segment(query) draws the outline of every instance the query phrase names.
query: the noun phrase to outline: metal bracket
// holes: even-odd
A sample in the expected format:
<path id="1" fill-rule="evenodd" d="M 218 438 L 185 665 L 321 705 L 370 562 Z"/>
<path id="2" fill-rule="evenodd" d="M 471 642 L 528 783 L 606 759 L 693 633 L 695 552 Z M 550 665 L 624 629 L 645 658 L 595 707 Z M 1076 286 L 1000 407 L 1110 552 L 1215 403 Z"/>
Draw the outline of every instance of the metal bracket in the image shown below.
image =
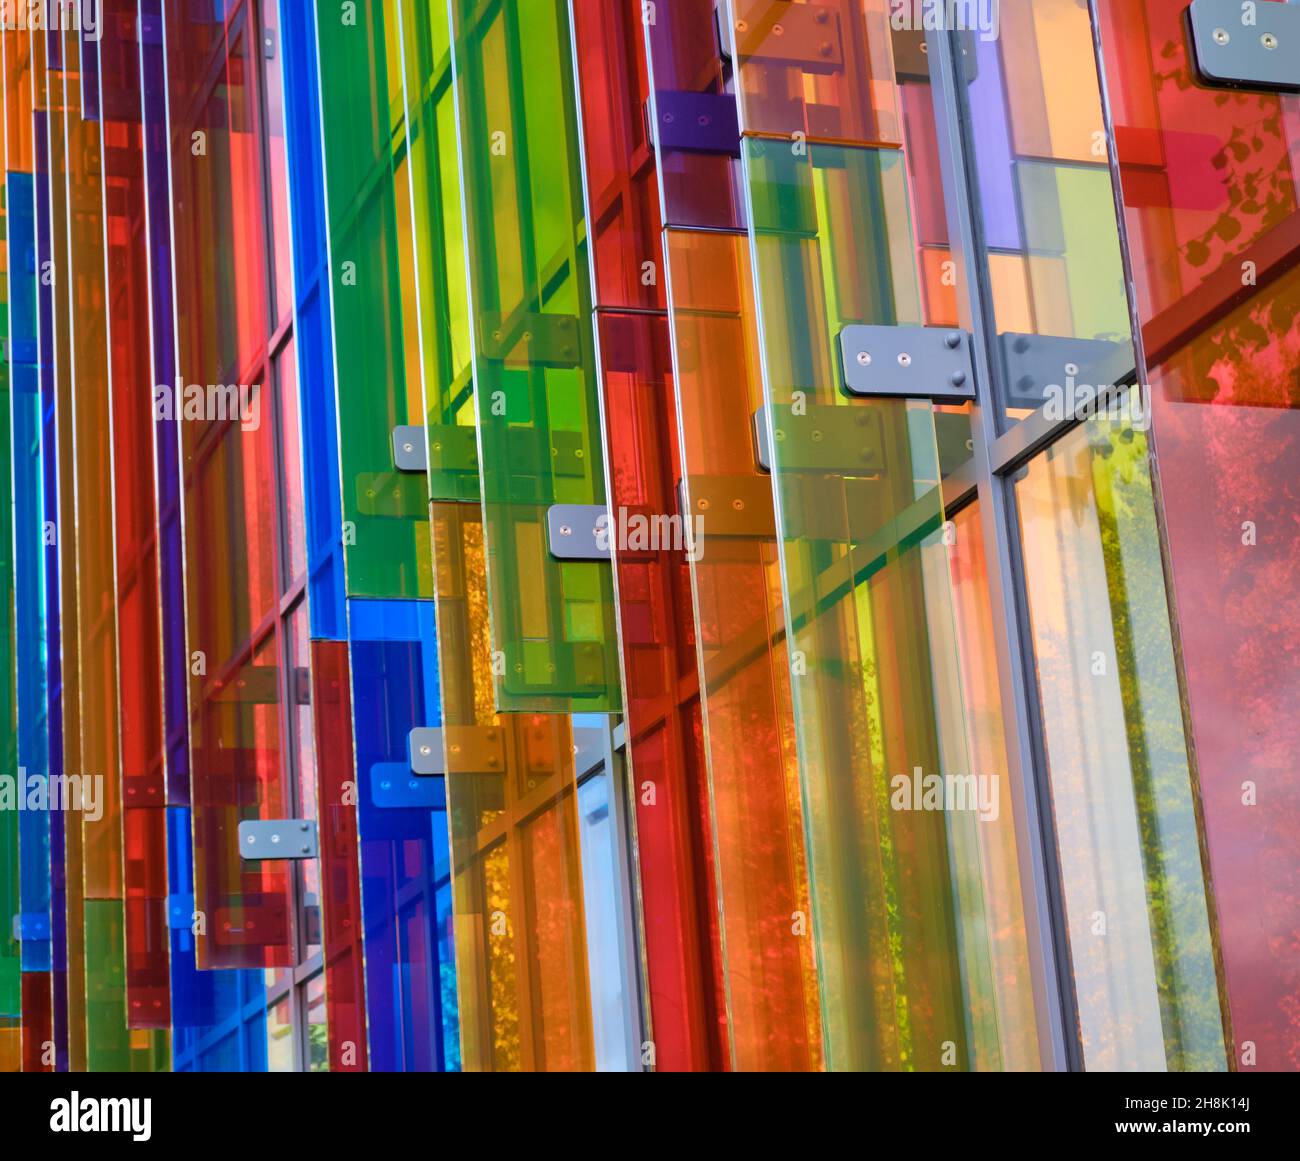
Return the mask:
<path id="1" fill-rule="evenodd" d="M 190 929 L 194 924 L 195 901 L 195 894 L 191 892 L 183 894 L 172 894 L 167 897 L 167 920 L 169 928 L 175 930 Z"/>
<path id="2" fill-rule="evenodd" d="M 1007 402 L 1009 406 L 1036 410 L 1046 402 L 1049 388 L 1056 387 L 1064 391 L 1070 377 L 1078 384 L 1108 387 L 1123 381 L 1134 369 L 1134 353 L 1130 342 L 1008 332 L 999 336 L 1009 390 Z"/>
<path id="3" fill-rule="evenodd" d="M 844 328 L 840 336 L 844 383 L 847 393 L 854 396 L 928 399 L 940 403 L 961 403 L 975 400 L 970 333 L 950 328 L 914 326 L 887 326 L 854 324 Z"/>
<path id="4" fill-rule="evenodd" d="M 13 937 L 16 942 L 29 941 L 45 941 L 51 939 L 51 919 L 49 913 L 35 912 L 14 914 L 13 919 Z"/>
<path id="5" fill-rule="evenodd" d="M 561 561 L 611 561 L 611 550 L 609 531 L 609 508 L 604 505 L 552 505 L 547 514 L 549 547 L 552 556 Z"/>
<path id="6" fill-rule="evenodd" d="M 744 57 L 769 63 L 793 65 L 805 72 L 832 73 L 842 70 L 844 60 L 839 11 L 831 5 L 792 3 L 782 5 L 773 20 L 773 5 L 752 3 L 736 6 L 734 28 L 737 51 Z M 749 19 L 752 13 L 759 19 Z"/>
<path id="7" fill-rule="evenodd" d="M 1198 79 L 1211 86 L 1277 91 L 1300 91 L 1300 6 L 1286 3 L 1261 3 L 1244 6 L 1236 0 L 1193 0 L 1187 15 L 1192 50 L 1190 54 Z M 1243 10 L 1248 8 L 1252 17 L 1251 24 L 1244 23 Z"/>
<path id="8" fill-rule="evenodd" d="M 241 858 L 247 861 L 299 860 L 317 857 L 319 839 L 315 820 L 292 819 L 287 820 L 248 820 L 240 822 L 238 829 L 238 841 Z"/>
<path id="9" fill-rule="evenodd" d="M 703 534 L 706 540 L 719 537 L 766 540 L 774 538 L 776 534 L 772 485 L 770 477 L 763 475 L 705 476 L 692 475 L 689 479 L 691 510 L 687 511 L 685 481 L 680 487 L 679 507 L 684 517 L 692 519 L 699 517 L 703 519 Z"/>
<path id="10" fill-rule="evenodd" d="M 926 32 L 922 29 L 891 29 L 891 36 L 896 80 L 926 83 L 930 82 L 930 72 Z M 978 62 L 976 52 L 976 35 L 971 29 L 955 29 L 950 33 L 957 41 L 961 55 L 963 79 L 968 86 L 978 79 Z"/>
<path id="11" fill-rule="evenodd" d="M 496 361 L 512 361 L 555 368 L 574 368 L 581 364 L 581 345 L 579 321 L 575 316 L 543 313 L 508 316 L 497 312 L 484 312 L 481 316 L 482 332 L 481 338 L 486 358 Z"/>
<path id="12" fill-rule="evenodd" d="M 399 426 L 394 429 L 392 435 L 395 467 L 399 472 L 420 473 L 427 472 L 429 464 L 428 443 L 424 428 L 413 426 Z"/>
<path id="13" fill-rule="evenodd" d="M 810 403 L 796 410 L 793 406 L 781 406 L 776 409 L 773 428 L 780 450 L 780 470 L 801 471 L 857 476 L 879 474 L 886 468 L 880 416 L 871 409 Z M 765 406 L 754 416 L 755 432 L 761 434 L 757 452 L 769 462 L 759 464 L 771 472 L 771 451 L 766 442 L 767 422 Z"/>
<path id="14" fill-rule="evenodd" d="M 422 777 L 441 777 L 447 775 L 450 764 L 452 773 L 502 773 L 506 766 L 506 755 L 504 729 L 488 726 L 448 726 L 413 729 L 409 736 L 412 773 Z"/>
<path id="15" fill-rule="evenodd" d="M 656 93 L 655 106 L 657 121 L 654 127 L 654 138 L 660 153 L 673 152 L 703 153 L 741 157 L 740 133 L 736 100 L 734 94 L 722 94 L 664 90 Z"/>
<path id="16" fill-rule="evenodd" d="M 409 519 L 427 517 L 429 498 L 427 481 L 418 475 L 395 472 L 381 473 L 360 473 L 356 478 L 357 502 L 358 511 L 364 516 Z"/>
<path id="17" fill-rule="evenodd" d="M 414 775 L 409 766 L 399 763 L 380 763 L 371 767 L 371 800 L 376 809 L 446 809 L 445 781 L 440 778 L 423 778 Z"/>

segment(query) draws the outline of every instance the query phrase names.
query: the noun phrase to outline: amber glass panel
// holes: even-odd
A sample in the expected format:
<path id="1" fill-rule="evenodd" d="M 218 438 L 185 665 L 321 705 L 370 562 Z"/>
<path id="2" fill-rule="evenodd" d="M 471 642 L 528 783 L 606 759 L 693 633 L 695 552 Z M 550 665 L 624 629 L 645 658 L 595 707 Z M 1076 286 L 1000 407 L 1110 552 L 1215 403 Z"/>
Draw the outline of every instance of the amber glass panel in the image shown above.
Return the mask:
<path id="1" fill-rule="evenodd" d="M 885 0 L 735 0 L 731 7 L 734 18 L 722 35 L 730 37 L 743 113 L 742 124 L 747 131 L 784 137 L 802 133 L 806 138 L 863 143 L 899 143 L 901 132 L 891 53 L 890 3 Z"/>
<path id="2" fill-rule="evenodd" d="M 1293 756 L 1300 747 L 1295 687 L 1300 556 L 1293 521 L 1300 468 L 1300 278 L 1293 269 L 1300 258 L 1300 96 L 1217 90 L 1194 81 L 1181 3 L 1171 0 L 1122 3 L 1097 3 L 1108 108 L 1114 128 L 1135 297 L 1151 391 L 1152 433 L 1200 788 L 1236 1067 L 1287 1071 L 1300 1067 L 1300 984 L 1294 948 L 1300 913 L 1300 807 Z M 1256 32 L 1235 27 L 1250 5 L 1227 28 L 1231 36 Z"/>
<path id="3" fill-rule="evenodd" d="M 433 517 L 438 604 L 438 633 L 448 810 L 450 818 L 457 975 L 463 1069 L 470 1071 L 590 1070 L 595 1066 L 590 1006 L 571 721 L 566 715 L 496 714 L 485 596 L 485 557 L 480 509 L 474 504 L 434 504 Z"/>
<path id="4" fill-rule="evenodd" d="M 995 779 L 989 799 L 997 814 L 974 825 L 949 827 L 957 862 L 980 884 L 978 890 L 967 887 L 961 927 L 962 953 L 981 978 L 980 987 L 988 1002 L 971 1005 L 974 1065 L 981 1070 L 1034 1071 L 1040 1066 L 1021 881 L 996 658 L 996 645 L 979 504 L 971 504 L 953 517 L 947 533 L 958 668 L 949 674 L 948 687 L 962 707 L 948 718 L 964 723 L 971 769 Z"/>
<path id="5" fill-rule="evenodd" d="M 1148 464 L 1148 437 L 1128 419 L 1094 419 L 1032 461 L 1016 488 L 1078 1010 L 1086 1067 L 1099 1070 L 1209 1070 L 1225 1068 L 1222 1028 L 1190 773 Z"/>
<path id="6" fill-rule="evenodd" d="M 738 1069 L 817 1069 L 821 1063 L 821 1030 L 803 838 L 803 824 L 794 747 L 792 705 L 770 480 L 757 464 L 753 417 L 762 402 L 748 245 L 745 235 L 669 230 L 665 234 L 670 280 L 670 298 L 686 511 L 701 518 L 692 565 L 704 736 L 716 840 L 715 853 L 720 892 L 733 1060 Z"/>

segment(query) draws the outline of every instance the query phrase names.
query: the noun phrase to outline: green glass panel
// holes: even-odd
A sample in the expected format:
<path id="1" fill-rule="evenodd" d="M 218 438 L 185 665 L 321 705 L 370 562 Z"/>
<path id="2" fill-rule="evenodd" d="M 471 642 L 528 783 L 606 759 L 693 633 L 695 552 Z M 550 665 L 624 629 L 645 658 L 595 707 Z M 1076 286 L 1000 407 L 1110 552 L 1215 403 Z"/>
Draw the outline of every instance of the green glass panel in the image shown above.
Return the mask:
<path id="1" fill-rule="evenodd" d="M 979 855 L 986 825 L 1013 827 L 1012 820 L 977 806 L 996 797 L 996 778 L 972 768 L 968 754 L 949 573 L 934 410 L 928 401 L 848 398 L 843 391 L 837 338 L 845 324 L 916 325 L 923 321 L 903 155 L 899 151 L 746 138 L 744 145 L 769 440 L 772 452 L 798 754 L 805 801 L 828 1065 L 842 1070 L 1001 1068 L 994 989 Z"/>
<path id="2" fill-rule="evenodd" d="M 447 13 L 439 7 L 407 3 L 403 5 L 403 37 L 413 227 L 421 359 L 429 448 L 430 488 L 434 501 L 480 502 L 473 373 L 455 106 Z"/>
<path id="3" fill-rule="evenodd" d="M 579 164 L 568 11 L 562 0 L 508 0 L 499 4 L 452 0 L 453 50 L 459 95 L 459 149 L 464 195 L 484 521 L 497 705 L 502 711 L 617 712 L 621 709 L 612 570 L 607 562 L 560 562 L 550 555 L 547 540 L 547 510 L 554 504 L 597 505 L 606 501 L 588 259 Z"/>
<path id="4" fill-rule="evenodd" d="M 403 3 L 402 10 L 422 360 L 430 453 L 430 487 L 437 501 L 432 510 L 441 705 L 451 850 L 458 1005 L 464 1070 L 590 1070 L 596 1063 L 591 1025 L 572 721 L 563 713 L 499 713 L 488 621 L 483 524 L 475 446 L 475 407 L 447 12 L 418 3 Z"/>
<path id="5" fill-rule="evenodd" d="M 408 180 L 397 18 L 391 5 L 374 3 L 355 6 L 355 19 L 322 9 L 318 23 L 327 209 L 329 233 L 347 586 L 349 596 L 389 598 L 432 596 L 427 491 L 421 478 L 395 472 L 392 437 L 394 427 L 423 422 L 420 386 L 413 362 L 418 356 Z"/>
<path id="6" fill-rule="evenodd" d="M 123 950 L 125 938 L 122 901 L 87 899 L 85 903 L 85 945 L 87 964 L 96 965 L 96 970 L 87 972 L 86 1009 L 88 1055 L 87 1068 L 93 1072 L 165 1072 L 170 1070 L 169 1034 L 166 1030 L 134 1031 L 127 1029 L 126 983 Z"/>

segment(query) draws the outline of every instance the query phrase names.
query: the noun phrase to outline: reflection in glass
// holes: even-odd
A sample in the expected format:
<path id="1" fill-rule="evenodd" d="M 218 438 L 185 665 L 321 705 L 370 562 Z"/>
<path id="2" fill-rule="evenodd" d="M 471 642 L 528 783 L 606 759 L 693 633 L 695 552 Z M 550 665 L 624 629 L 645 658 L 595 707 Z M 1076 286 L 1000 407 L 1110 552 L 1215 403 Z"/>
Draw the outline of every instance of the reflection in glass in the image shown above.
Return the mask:
<path id="1" fill-rule="evenodd" d="M 1043 722 L 1085 1066 L 1095 1070 L 1222 1070 L 1225 1065 L 1217 988 L 1191 783 L 1148 463 L 1147 436 L 1129 421 L 1098 418 L 1065 437 L 1031 463 L 1016 486 Z"/>

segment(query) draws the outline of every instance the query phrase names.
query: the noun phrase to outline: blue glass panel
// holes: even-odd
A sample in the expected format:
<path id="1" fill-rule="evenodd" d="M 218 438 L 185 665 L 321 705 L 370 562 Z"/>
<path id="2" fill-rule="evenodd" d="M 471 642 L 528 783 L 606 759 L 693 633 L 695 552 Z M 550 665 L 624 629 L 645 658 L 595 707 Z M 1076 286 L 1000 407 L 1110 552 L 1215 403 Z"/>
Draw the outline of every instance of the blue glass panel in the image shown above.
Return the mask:
<path id="1" fill-rule="evenodd" d="M 440 718 L 434 605 L 429 601 L 351 600 L 348 605 L 352 666 L 367 995 L 370 1035 L 370 1066 L 373 1071 L 458 1070 L 460 1057 L 451 926 L 450 860 L 445 795 L 402 806 L 390 794 L 396 771 L 410 771 L 408 734 L 414 727 L 438 725 Z"/>
<path id="2" fill-rule="evenodd" d="M 194 910 L 190 809 L 183 807 L 167 808 L 167 834 L 173 1070 L 179 1072 L 267 1072 L 266 993 L 263 972 L 249 969 L 198 972 L 195 961 Z"/>
<path id="3" fill-rule="evenodd" d="M 342 641 L 346 636 L 344 552 L 330 297 L 321 141 L 314 6 L 283 0 L 280 6 L 285 91 L 294 95 L 285 110 L 295 285 L 295 334 L 298 359 L 309 578 L 309 607 L 312 638 Z"/>
<path id="4" fill-rule="evenodd" d="M 18 752 L 19 772 L 29 778 L 45 778 L 49 771 L 49 694 L 46 641 L 47 623 L 47 565 L 58 560 L 43 548 L 47 473 L 44 458 L 45 411 L 38 360 L 36 293 L 37 246 L 34 183 L 31 174 L 8 173 L 7 188 L 10 260 L 10 299 L 13 305 L 13 350 L 11 416 L 14 445 L 14 482 L 15 591 L 17 638 Z M 49 815 L 25 810 L 19 817 L 20 871 L 20 907 L 24 917 L 50 914 L 50 866 Z M 21 958 L 23 971 L 51 971 L 52 953 L 48 924 L 42 937 L 28 925 L 22 938 Z"/>

